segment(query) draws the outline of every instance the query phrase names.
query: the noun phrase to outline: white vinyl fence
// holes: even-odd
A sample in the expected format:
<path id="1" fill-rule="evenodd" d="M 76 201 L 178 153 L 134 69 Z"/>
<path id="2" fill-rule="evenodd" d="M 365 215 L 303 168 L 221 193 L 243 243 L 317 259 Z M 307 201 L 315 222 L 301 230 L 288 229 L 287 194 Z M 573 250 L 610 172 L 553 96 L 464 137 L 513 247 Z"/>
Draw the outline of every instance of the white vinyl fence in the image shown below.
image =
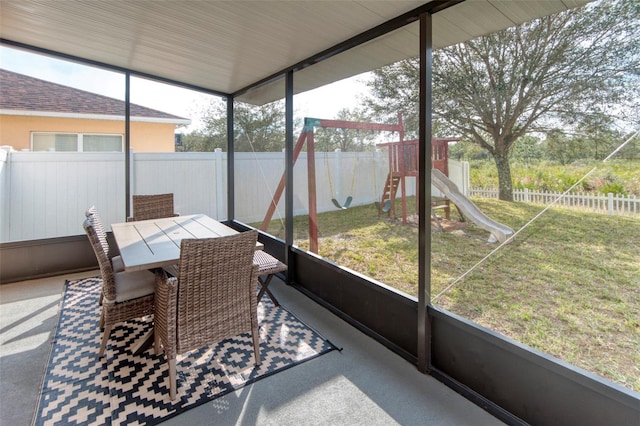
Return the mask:
<path id="1" fill-rule="evenodd" d="M 120 153 L 29 152 L 0 150 L 0 242 L 19 241 L 83 234 L 82 224 L 85 210 L 92 205 L 96 206 L 105 225 L 125 221 L 125 155 Z M 212 153 L 134 153 L 131 168 L 132 194 L 174 193 L 175 210 L 181 214 L 204 213 L 221 221 L 227 218 L 227 154 L 219 151 Z M 335 197 L 342 204 L 349 195 L 353 197 L 352 206 L 370 204 L 380 198 L 388 171 L 387 152 L 383 151 L 362 153 L 346 152 L 315 153 L 318 212 L 323 212 L 337 209 L 330 200 Z M 237 219 L 249 223 L 262 222 L 284 170 L 285 157 L 283 152 L 263 153 L 235 153 L 235 215 Z M 294 166 L 294 215 L 308 214 L 307 158 L 303 151 Z M 450 177 L 465 194 L 469 186 L 468 164 L 449 161 Z M 284 218 L 284 195 L 280 200 L 273 219 Z M 415 178 L 407 178 L 407 195 L 415 195 Z"/>
<path id="2" fill-rule="evenodd" d="M 523 190 L 513 190 L 514 201 L 524 202 L 542 205 L 547 205 L 553 202 L 557 205 L 565 207 L 585 210 L 609 215 L 632 216 L 640 216 L 640 199 L 634 196 L 626 196 L 612 193 L 604 194 L 588 194 L 582 193 L 568 194 L 558 198 L 563 194 L 559 192 L 543 191 L 531 191 L 526 188 Z M 490 198 L 498 198 L 500 192 L 496 189 L 472 188 L 469 192 L 471 196 Z"/>

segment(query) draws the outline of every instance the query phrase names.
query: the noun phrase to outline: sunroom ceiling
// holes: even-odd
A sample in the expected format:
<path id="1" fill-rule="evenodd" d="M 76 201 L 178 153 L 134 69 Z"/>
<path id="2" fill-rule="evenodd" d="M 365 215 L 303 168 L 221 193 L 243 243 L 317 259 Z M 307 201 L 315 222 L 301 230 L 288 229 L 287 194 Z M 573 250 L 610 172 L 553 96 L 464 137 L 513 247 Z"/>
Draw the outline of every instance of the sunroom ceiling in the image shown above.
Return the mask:
<path id="1" fill-rule="evenodd" d="M 188 84 L 221 93 L 234 94 L 255 83 L 289 68 L 352 37 L 425 4 L 425 0 L 353 1 L 157 1 L 147 0 L 57 1 L 3 0 L 0 6 L 0 34 L 3 40 L 31 46 Z M 450 45 L 539 17 L 585 4 L 590 0 L 466 0 L 433 15 L 435 48 Z M 373 42 L 369 42 L 340 55 L 306 68 L 295 75 L 295 93 L 302 92 L 418 54 L 418 24 L 413 24 Z M 254 103 L 263 103 L 284 97 L 283 81 L 275 81 L 243 94 L 240 99 Z"/>

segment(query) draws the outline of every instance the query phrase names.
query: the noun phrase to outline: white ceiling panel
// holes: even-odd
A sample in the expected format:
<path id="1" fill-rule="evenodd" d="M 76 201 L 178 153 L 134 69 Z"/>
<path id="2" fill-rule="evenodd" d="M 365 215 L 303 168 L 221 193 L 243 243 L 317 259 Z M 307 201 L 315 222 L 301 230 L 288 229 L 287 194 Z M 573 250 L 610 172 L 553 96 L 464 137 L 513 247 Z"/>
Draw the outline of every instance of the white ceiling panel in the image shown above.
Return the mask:
<path id="1" fill-rule="evenodd" d="M 290 67 L 363 32 L 424 4 L 424 0 L 350 1 L 164 1 L 142 0 L 63 1 L 43 0 L 3 0 L 0 4 L 0 36 L 6 40 L 181 82 L 222 93 L 234 93 L 252 84 Z M 433 15 L 435 48 L 450 45 L 548 14 L 584 4 L 589 0 L 468 0 Z M 417 53 L 417 25 L 410 26 L 296 73 L 296 91 L 300 92 L 367 71 Z M 261 104 L 282 97 L 285 89 L 281 80 L 243 95 L 243 100 Z"/>

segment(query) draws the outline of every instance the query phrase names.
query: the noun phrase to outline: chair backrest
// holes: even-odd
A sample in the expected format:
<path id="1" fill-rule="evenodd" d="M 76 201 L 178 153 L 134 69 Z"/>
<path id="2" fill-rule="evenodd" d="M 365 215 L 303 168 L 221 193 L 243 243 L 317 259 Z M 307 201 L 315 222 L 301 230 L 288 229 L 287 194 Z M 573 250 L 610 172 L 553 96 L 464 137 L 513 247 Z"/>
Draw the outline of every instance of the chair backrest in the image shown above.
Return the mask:
<path id="1" fill-rule="evenodd" d="M 166 194 L 142 195 L 133 195 L 132 200 L 133 220 L 137 221 L 142 220 L 163 218 L 175 216 L 174 209 L 173 193 L 168 193 Z"/>
<path id="2" fill-rule="evenodd" d="M 95 216 L 89 215 L 84 221 L 83 226 L 96 256 L 100 269 L 103 281 L 103 293 L 105 298 L 109 300 L 115 300 L 116 296 L 115 283 L 114 275 L 112 265 L 107 255 L 101 242 L 94 224 Z"/>
<path id="3" fill-rule="evenodd" d="M 85 213 L 86 218 L 93 217 L 93 226 L 95 230 L 99 240 L 108 258 L 111 258 L 111 251 L 109 243 L 108 244 L 107 234 L 96 207 L 92 205 Z"/>
<path id="4" fill-rule="evenodd" d="M 182 239 L 178 281 L 177 330 L 177 352 L 181 353 L 198 348 L 206 344 L 224 339 L 248 331 L 252 330 L 251 313 L 257 310 L 256 290 L 257 268 L 253 264 L 253 256 L 257 239 L 257 231 L 253 230 L 229 236 L 206 239 Z"/>

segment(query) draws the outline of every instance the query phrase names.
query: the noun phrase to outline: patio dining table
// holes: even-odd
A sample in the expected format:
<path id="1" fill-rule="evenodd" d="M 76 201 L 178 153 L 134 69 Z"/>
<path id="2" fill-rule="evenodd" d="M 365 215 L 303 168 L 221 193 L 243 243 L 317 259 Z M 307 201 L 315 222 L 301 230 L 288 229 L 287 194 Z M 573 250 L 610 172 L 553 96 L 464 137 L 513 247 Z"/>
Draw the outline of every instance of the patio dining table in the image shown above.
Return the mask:
<path id="1" fill-rule="evenodd" d="M 120 252 L 125 272 L 159 268 L 170 268 L 179 262 L 181 241 L 188 238 L 216 238 L 235 234 L 239 232 L 204 214 L 189 215 L 129 222 L 112 224 L 111 227 L 116 244 Z M 137 355 L 146 350 L 153 343 L 153 327 L 132 347 L 132 352 Z M 256 242 L 256 251 L 264 248 L 262 243 Z"/>
<path id="2" fill-rule="evenodd" d="M 189 215 L 112 224 L 111 226 L 114 238 L 119 250 L 126 272 L 166 267 L 177 264 L 180 258 L 180 246 L 182 239 L 191 238 L 213 238 L 237 234 L 237 231 L 210 217 L 203 214 Z M 263 244 L 258 242 L 255 246 L 257 250 L 263 250 Z"/>

